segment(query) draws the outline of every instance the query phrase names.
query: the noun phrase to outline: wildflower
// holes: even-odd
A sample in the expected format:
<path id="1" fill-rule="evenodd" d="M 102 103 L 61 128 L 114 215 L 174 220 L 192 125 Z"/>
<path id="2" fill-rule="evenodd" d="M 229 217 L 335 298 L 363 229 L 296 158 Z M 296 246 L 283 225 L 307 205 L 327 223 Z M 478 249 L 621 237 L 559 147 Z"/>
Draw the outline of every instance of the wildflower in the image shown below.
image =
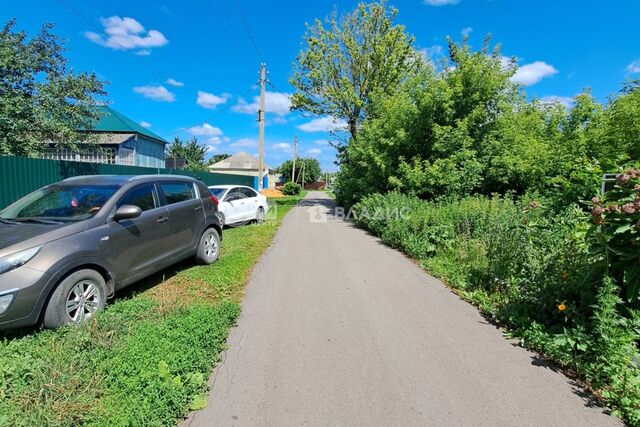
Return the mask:
<path id="1" fill-rule="evenodd" d="M 640 184 L 635 184 L 634 187 L 634 191 L 640 192 Z"/>
<path id="2" fill-rule="evenodd" d="M 604 212 L 605 211 L 602 207 L 598 206 L 595 206 L 592 210 L 592 212 L 593 216 L 597 217 L 601 216 Z"/>
<path id="3" fill-rule="evenodd" d="M 637 211 L 636 210 L 634 203 L 627 203 L 622 207 L 622 211 L 626 214 L 633 214 Z"/>
<path id="4" fill-rule="evenodd" d="M 616 180 L 618 184 L 622 186 L 629 182 L 629 181 L 631 178 L 631 176 L 626 173 L 623 174 L 618 176 Z"/>
<path id="5" fill-rule="evenodd" d="M 563 303 L 561 303 L 557 305 L 557 307 L 560 312 L 564 312 L 566 309 L 567 308 L 565 304 Z"/>
<path id="6" fill-rule="evenodd" d="M 599 205 L 600 203 L 600 198 L 598 197 L 593 197 L 592 200 L 591 200 L 594 205 Z"/>
<path id="7" fill-rule="evenodd" d="M 535 209 L 539 207 L 539 203 L 537 201 L 534 200 L 530 201 L 530 205 L 529 203 L 530 208 Z"/>
<path id="8" fill-rule="evenodd" d="M 640 197 L 638 197 L 634 200 L 634 204 L 636 208 L 636 209 L 640 209 Z"/>

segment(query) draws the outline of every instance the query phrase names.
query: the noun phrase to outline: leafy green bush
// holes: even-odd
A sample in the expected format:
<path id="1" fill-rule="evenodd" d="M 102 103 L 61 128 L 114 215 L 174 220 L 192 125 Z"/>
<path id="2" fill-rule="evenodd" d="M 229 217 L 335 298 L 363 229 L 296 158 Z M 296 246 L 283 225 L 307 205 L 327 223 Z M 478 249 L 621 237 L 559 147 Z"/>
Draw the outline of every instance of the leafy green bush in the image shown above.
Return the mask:
<path id="1" fill-rule="evenodd" d="M 282 190 L 285 195 L 289 195 L 291 196 L 300 194 L 301 190 L 301 185 L 293 182 L 288 182 L 283 186 L 283 190 Z"/>
<path id="2" fill-rule="evenodd" d="M 442 278 L 462 296 L 511 329 L 514 335 L 521 337 L 523 344 L 573 369 L 629 422 L 640 423 L 640 370 L 637 365 L 640 355 L 637 346 L 640 329 L 639 316 L 631 302 L 623 303 L 618 293 L 618 284 L 634 287 L 624 281 L 633 276 L 624 272 L 628 265 L 638 266 L 636 241 L 638 234 L 636 212 L 631 213 L 639 188 L 634 181 L 640 174 L 630 170 L 619 189 L 596 202 L 594 213 L 597 223 L 595 231 L 583 210 L 574 207 L 552 214 L 545 199 L 473 196 L 457 200 L 429 202 L 395 192 L 367 196 L 354 206 L 356 224 L 381 237 L 384 242 L 419 260 L 425 268 Z M 620 209 L 610 207 L 617 202 Z M 603 266 L 606 259 L 612 263 Z"/>

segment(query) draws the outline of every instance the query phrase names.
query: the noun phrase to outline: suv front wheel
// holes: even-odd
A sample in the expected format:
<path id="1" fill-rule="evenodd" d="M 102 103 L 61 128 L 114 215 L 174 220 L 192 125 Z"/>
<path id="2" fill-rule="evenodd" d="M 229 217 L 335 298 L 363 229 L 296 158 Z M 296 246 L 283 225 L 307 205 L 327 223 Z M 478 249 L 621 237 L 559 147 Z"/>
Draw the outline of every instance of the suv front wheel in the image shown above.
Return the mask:
<path id="1" fill-rule="evenodd" d="M 106 306 L 106 282 L 100 273 L 91 269 L 83 269 L 72 273 L 62 280 L 52 294 L 45 311 L 43 323 L 45 327 L 53 329 L 58 328 L 66 324 L 79 324 L 92 318 Z"/>

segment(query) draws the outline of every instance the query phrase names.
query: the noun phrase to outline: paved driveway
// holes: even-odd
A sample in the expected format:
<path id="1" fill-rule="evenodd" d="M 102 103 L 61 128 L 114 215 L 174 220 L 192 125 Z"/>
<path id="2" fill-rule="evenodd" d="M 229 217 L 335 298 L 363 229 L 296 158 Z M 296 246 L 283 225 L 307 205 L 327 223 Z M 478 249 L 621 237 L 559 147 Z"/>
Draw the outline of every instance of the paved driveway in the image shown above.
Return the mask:
<path id="1" fill-rule="evenodd" d="M 596 406 L 567 378 L 549 368 L 532 353 L 516 346 L 476 311 L 401 254 L 382 245 L 377 239 L 332 216 L 333 202 L 322 192 L 310 192 L 304 202 L 287 215 L 273 244 L 258 265 L 247 288 L 239 324 L 231 333 L 223 363 L 213 372 L 208 408 L 191 415 L 184 425 L 197 426 L 259 425 L 268 426 L 364 425 L 407 426 L 456 425 L 491 426 L 502 425 L 557 426 L 620 425 Z"/>

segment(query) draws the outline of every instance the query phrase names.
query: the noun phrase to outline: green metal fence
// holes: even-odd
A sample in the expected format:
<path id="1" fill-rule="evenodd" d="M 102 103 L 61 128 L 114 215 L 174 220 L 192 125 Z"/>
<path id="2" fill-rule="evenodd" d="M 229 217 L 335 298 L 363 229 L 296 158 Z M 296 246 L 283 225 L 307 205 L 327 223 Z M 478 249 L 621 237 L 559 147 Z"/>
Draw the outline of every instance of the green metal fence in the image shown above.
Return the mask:
<path id="1" fill-rule="evenodd" d="M 243 185 L 254 187 L 254 177 L 250 176 L 221 174 L 202 172 L 190 172 L 183 170 L 177 170 L 158 168 L 150 168 L 131 166 L 89 163 L 15 157 L 11 156 L 0 156 L 0 208 L 3 208 L 23 196 L 41 187 L 70 177 L 82 175 L 127 175 L 164 174 L 185 175 L 194 177 L 209 185 L 223 185 L 228 184 Z"/>

